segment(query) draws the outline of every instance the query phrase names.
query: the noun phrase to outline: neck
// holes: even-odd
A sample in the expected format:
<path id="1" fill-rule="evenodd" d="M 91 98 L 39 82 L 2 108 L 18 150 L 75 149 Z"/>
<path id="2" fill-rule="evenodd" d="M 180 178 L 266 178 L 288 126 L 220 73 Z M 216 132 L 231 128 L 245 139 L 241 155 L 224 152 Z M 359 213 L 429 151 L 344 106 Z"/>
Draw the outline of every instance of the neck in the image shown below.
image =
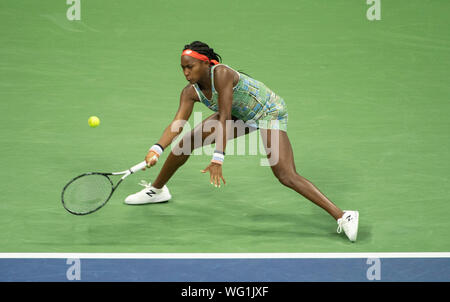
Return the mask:
<path id="1" fill-rule="evenodd" d="M 211 89 L 211 77 L 210 70 L 212 69 L 209 69 L 207 75 L 198 81 L 197 83 L 202 90 L 207 90 Z"/>

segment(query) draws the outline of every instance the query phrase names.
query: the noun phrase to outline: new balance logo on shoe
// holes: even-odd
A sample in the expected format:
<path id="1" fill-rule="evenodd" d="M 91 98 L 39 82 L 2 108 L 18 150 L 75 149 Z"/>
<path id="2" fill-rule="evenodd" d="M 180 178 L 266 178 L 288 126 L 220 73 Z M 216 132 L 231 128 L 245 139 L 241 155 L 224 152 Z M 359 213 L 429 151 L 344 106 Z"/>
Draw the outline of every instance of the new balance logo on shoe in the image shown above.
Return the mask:
<path id="1" fill-rule="evenodd" d="M 156 192 L 152 190 L 151 190 L 148 192 L 145 193 L 150 196 L 151 198 L 152 196 L 152 194 L 156 194 Z"/>
<path id="2" fill-rule="evenodd" d="M 139 184 L 145 187 L 145 188 L 134 194 L 127 196 L 125 200 L 125 204 L 134 205 L 142 204 L 157 203 L 166 202 L 170 200 L 171 196 L 169 190 L 165 185 L 163 188 L 159 189 L 152 187 L 150 183 L 144 181 Z"/>

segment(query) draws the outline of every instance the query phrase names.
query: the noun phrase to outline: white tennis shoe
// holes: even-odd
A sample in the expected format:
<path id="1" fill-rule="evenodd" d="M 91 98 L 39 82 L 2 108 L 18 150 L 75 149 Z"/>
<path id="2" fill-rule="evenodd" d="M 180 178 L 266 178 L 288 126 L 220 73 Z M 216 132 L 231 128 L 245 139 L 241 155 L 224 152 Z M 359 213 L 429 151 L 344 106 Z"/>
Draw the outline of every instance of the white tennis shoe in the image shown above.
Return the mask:
<path id="1" fill-rule="evenodd" d="M 350 241 L 355 242 L 357 238 L 358 229 L 359 217 L 359 212 L 357 211 L 345 211 L 344 209 L 344 215 L 340 218 L 337 221 L 338 226 L 337 231 L 337 233 L 341 233 L 343 229 L 345 233 L 346 234 Z"/>
<path id="2" fill-rule="evenodd" d="M 143 180 L 138 184 L 145 187 L 145 188 L 138 192 L 134 194 L 130 195 L 125 199 L 125 203 L 131 205 L 135 205 L 153 203 L 159 203 L 166 202 L 171 199 L 171 195 L 166 185 L 160 189 L 154 188 L 151 184 Z"/>

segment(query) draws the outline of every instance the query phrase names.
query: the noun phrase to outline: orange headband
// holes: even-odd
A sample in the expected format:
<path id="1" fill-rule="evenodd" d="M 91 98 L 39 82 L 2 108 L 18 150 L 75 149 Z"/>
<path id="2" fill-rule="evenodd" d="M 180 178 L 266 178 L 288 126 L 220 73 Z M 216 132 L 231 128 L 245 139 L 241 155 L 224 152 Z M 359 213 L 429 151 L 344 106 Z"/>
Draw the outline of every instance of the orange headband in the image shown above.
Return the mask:
<path id="1" fill-rule="evenodd" d="M 214 65 L 220 64 L 219 62 L 215 60 L 211 60 L 205 55 L 199 53 L 190 49 L 187 49 L 182 52 L 182 56 L 185 55 L 190 56 L 203 61 L 207 61 Z"/>

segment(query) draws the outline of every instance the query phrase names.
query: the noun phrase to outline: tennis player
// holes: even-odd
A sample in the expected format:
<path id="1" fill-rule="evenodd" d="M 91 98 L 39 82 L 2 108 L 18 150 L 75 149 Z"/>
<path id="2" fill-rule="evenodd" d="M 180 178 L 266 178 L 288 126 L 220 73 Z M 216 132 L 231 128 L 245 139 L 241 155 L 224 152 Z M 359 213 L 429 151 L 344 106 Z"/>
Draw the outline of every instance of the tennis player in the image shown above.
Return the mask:
<path id="1" fill-rule="evenodd" d="M 148 167 L 155 165 L 163 152 L 182 131 L 184 124 L 190 117 L 195 103 L 199 101 L 215 112 L 183 137 L 168 156 L 159 174 L 152 184 L 143 182 L 144 189 L 127 197 L 124 202 L 131 205 L 166 202 L 172 198 L 166 184 L 174 174 L 188 159 L 192 151 L 205 145 L 216 143 L 215 150 L 210 163 L 202 172 L 210 174 L 210 184 L 219 188 L 222 182 L 226 183 L 222 173 L 227 141 L 259 129 L 272 171 L 280 183 L 294 190 L 326 211 L 336 220 L 338 225 L 337 232 L 343 231 L 351 241 L 356 241 L 358 228 L 358 211 L 343 211 L 327 198 L 309 181 L 297 173 L 295 165 L 293 151 L 287 133 L 288 112 L 284 100 L 262 83 L 241 72 L 221 63 L 221 57 L 204 42 L 195 41 L 188 45 L 185 45 L 181 55 L 181 67 L 188 83 L 181 92 L 179 107 L 172 122 L 167 126 L 158 142 L 151 147 L 145 158 Z M 234 121 L 236 125 L 243 125 L 244 129 L 237 127 L 230 128 L 228 121 Z M 215 123 L 216 127 L 205 127 L 207 123 Z"/>

